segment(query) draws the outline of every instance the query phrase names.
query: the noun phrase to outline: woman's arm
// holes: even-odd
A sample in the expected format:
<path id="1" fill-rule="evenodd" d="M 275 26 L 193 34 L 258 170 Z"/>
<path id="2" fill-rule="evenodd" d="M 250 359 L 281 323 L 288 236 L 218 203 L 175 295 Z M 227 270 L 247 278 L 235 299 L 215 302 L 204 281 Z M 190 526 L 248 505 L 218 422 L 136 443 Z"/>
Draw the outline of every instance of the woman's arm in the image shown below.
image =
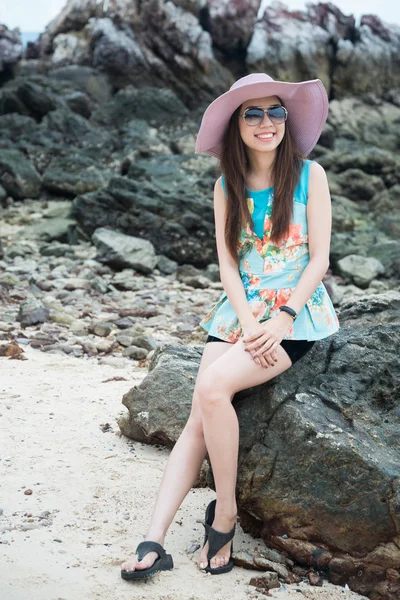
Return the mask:
<path id="1" fill-rule="evenodd" d="M 287 305 L 299 312 L 309 299 L 322 279 L 329 266 L 329 255 L 332 217 L 330 193 L 326 174 L 324 168 L 314 161 L 310 166 L 309 189 L 307 206 L 308 238 L 310 260 L 299 280 L 295 289 L 288 300 Z"/>
<path id="2" fill-rule="evenodd" d="M 225 291 L 230 302 L 241 324 L 254 321 L 254 317 L 250 309 L 246 296 L 245 290 L 239 272 L 238 266 L 229 252 L 225 242 L 226 201 L 220 177 L 216 182 L 214 188 L 214 211 L 216 234 L 216 241 L 220 272 L 220 278 Z"/>

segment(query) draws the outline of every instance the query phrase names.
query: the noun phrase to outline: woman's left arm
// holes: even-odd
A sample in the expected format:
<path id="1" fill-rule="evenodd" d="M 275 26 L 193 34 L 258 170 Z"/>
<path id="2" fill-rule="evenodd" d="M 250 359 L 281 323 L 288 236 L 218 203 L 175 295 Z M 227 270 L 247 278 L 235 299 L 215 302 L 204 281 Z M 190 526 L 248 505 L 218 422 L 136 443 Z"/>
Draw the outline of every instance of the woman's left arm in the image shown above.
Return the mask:
<path id="1" fill-rule="evenodd" d="M 325 274 L 329 266 L 329 255 L 332 217 L 330 193 L 326 174 L 324 168 L 314 161 L 310 166 L 308 201 L 307 203 L 308 241 L 310 259 L 301 276 L 295 288 L 287 302 L 287 306 L 291 307 L 298 313 L 310 298 Z M 253 358 L 261 354 L 268 354 L 276 349 L 286 334 L 293 320 L 286 312 L 281 311 L 279 314 L 262 324 L 256 332 L 244 338 L 246 350 L 255 350 Z"/>
<path id="2" fill-rule="evenodd" d="M 328 181 L 324 168 L 314 161 L 310 166 L 308 200 L 307 204 L 308 240 L 310 259 L 286 305 L 292 308 L 298 313 L 310 298 L 325 274 L 329 266 L 329 257 L 332 217 L 331 202 Z"/>

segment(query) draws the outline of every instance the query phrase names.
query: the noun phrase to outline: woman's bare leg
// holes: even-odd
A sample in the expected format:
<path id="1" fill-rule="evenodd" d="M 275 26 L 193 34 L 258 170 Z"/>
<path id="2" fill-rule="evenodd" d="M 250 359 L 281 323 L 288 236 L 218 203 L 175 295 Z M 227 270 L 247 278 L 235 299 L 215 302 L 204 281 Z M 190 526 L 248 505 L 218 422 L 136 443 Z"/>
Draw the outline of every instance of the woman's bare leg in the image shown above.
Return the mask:
<path id="1" fill-rule="evenodd" d="M 199 395 L 204 435 L 216 485 L 217 501 L 213 527 L 222 532 L 229 532 L 235 523 L 237 510 L 235 493 L 237 472 L 239 432 L 237 416 L 231 402 L 235 392 L 261 384 L 275 377 L 291 366 L 291 360 L 281 346 L 276 349 L 278 360 L 274 366 L 266 368 L 256 364 L 244 347 L 243 341 L 239 340 L 227 352 L 212 363 L 198 378 L 197 391 Z M 216 554 L 210 562 L 212 568 L 225 565 L 229 561 L 231 541 Z M 208 542 L 202 551 L 199 561 L 200 568 L 206 568 L 207 562 Z"/>
<path id="2" fill-rule="evenodd" d="M 204 437 L 197 392 L 197 383 L 202 372 L 217 359 L 230 349 L 231 344 L 222 342 L 210 342 L 205 345 L 196 381 L 195 389 L 193 395 L 191 414 L 179 438 L 171 451 L 161 482 L 156 500 L 150 525 L 145 539 L 157 542 L 163 545 L 166 533 L 177 511 L 196 479 L 207 452 Z M 122 569 L 129 571 L 149 568 L 159 556 L 154 552 L 150 552 L 141 561 L 137 561 L 137 555 L 133 555 L 121 565 Z"/>

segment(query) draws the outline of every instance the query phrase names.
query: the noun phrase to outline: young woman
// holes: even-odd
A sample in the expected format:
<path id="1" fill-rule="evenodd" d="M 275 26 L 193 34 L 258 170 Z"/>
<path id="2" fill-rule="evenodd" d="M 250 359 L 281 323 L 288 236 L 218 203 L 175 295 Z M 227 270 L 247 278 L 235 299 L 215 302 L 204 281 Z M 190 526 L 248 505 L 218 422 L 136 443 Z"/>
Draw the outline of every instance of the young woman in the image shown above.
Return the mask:
<path id="1" fill-rule="evenodd" d="M 196 152 L 205 152 L 219 158 L 222 172 L 214 186 L 214 206 L 217 248 L 223 293 L 217 303 L 200 323 L 209 333 L 198 372 L 189 419 L 170 455 L 161 483 L 146 540 L 140 543 L 134 556 L 122 565 L 122 578 L 137 579 L 152 576 L 156 571 L 173 568 L 172 558 L 163 548 L 164 538 L 175 514 L 196 479 L 207 451 L 210 458 L 218 497 L 206 509 L 204 543 L 198 566 L 214 575 L 232 570 L 232 551 L 237 511 L 235 492 L 238 454 L 238 420 L 231 402 L 236 392 L 268 381 L 285 371 L 310 350 L 315 342 L 336 332 L 340 326 L 333 305 L 321 280 L 328 268 L 331 227 L 331 203 L 326 173 L 319 163 L 305 159 L 319 139 L 328 114 L 328 98 L 322 83 L 319 79 L 296 83 L 275 81 L 264 73 L 255 73 L 239 79 L 229 90 L 211 103 L 204 114 L 196 143 Z"/>

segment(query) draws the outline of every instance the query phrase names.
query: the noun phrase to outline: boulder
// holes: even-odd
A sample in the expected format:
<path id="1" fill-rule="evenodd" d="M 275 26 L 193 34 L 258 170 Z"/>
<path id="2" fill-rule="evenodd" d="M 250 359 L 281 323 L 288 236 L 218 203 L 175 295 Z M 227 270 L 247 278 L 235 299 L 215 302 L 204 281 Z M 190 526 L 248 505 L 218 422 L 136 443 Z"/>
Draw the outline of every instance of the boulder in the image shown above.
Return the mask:
<path id="1" fill-rule="evenodd" d="M 107 225 L 118 230 L 127 235 L 146 239 L 152 242 L 157 253 L 162 254 L 179 263 L 190 263 L 202 268 L 211 262 L 216 262 L 215 229 L 211 198 L 204 192 L 204 184 L 207 178 L 204 173 L 201 182 L 193 176 L 193 171 L 183 169 L 185 157 L 173 156 L 171 157 L 159 157 L 155 160 L 145 159 L 136 162 L 129 173 L 134 179 L 123 177 L 113 177 L 105 188 L 94 192 L 78 196 L 73 202 L 72 215 L 78 222 L 82 230 L 90 236 L 96 228 Z M 212 175 L 208 187 L 212 189 Z"/>
<path id="2" fill-rule="evenodd" d="M 33 198 L 39 197 L 41 186 L 41 178 L 31 164 L 22 153 L 16 150 L 2 150 L 0 153 L 0 183 L 4 188 L 14 199 Z"/>
<path id="3" fill-rule="evenodd" d="M 23 49 L 19 29 L 9 30 L 7 26 L 0 24 L 0 73 L 4 73 L 18 63 L 22 56 Z"/>
<path id="4" fill-rule="evenodd" d="M 102 173 L 97 167 L 94 161 L 82 155 L 77 154 L 73 156 L 55 157 L 43 174 L 43 184 L 44 188 L 57 193 L 74 196 L 78 194 L 82 194 L 96 190 L 102 187 L 105 183 L 105 179 Z"/>
<path id="5" fill-rule="evenodd" d="M 358 286 L 362 288 L 368 287 L 369 283 L 379 275 L 384 273 L 385 269 L 381 262 L 377 259 L 372 257 L 364 257 L 353 254 L 344 257 L 338 261 L 337 266 L 340 274 L 354 282 Z"/>
<path id="6" fill-rule="evenodd" d="M 333 584 L 348 585 L 351 590 L 375 599 L 381 589 L 391 589 L 392 573 L 398 581 L 400 558 L 398 532 L 400 524 L 400 446 L 398 432 L 400 424 L 400 375 L 398 358 L 400 351 L 400 292 L 390 292 L 384 301 L 384 294 L 359 300 L 352 313 L 343 320 L 344 326 L 334 335 L 317 342 L 308 356 L 272 382 L 237 393 L 232 401 L 239 420 L 240 438 L 236 495 L 242 528 L 264 540 L 269 547 L 283 552 L 296 563 L 322 570 Z M 145 379 L 124 395 L 122 401 L 129 413 L 119 418 L 120 429 L 125 435 L 144 443 L 162 443 L 171 448 L 177 440 L 189 416 L 202 347 L 163 346 L 155 350 Z M 381 322 L 378 317 L 384 306 L 391 311 L 391 322 Z M 363 322 L 369 305 L 374 314 Z M 394 600 L 395 595 L 381 594 L 382 598 Z"/>
<path id="7" fill-rule="evenodd" d="M 92 240 L 98 251 L 96 258 L 98 261 L 109 265 L 116 269 L 121 269 L 125 267 L 131 267 L 142 273 L 149 274 L 155 267 L 157 260 L 153 246 L 149 241 L 122 234 L 106 228 L 98 228 L 92 236 Z"/>

